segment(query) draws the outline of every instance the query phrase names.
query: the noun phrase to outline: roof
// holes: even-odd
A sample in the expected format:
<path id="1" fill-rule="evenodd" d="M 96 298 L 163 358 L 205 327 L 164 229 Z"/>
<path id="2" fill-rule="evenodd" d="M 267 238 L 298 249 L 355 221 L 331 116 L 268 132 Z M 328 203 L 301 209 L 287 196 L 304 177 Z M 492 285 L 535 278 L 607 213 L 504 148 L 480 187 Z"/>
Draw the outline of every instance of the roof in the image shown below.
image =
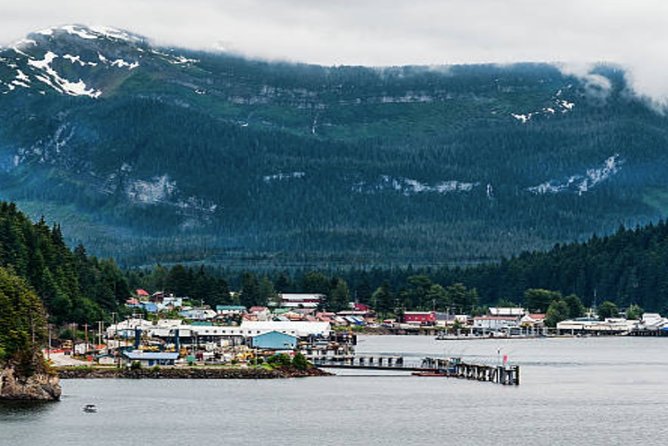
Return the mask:
<path id="1" fill-rule="evenodd" d="M 146 290 L 142 289 L 136 289 L 136 295 L 139 296 L 149 296 L 149 294 Z"/>
<path id="2" fill-rule="evenodd" d="M 490 307 L 488 310 L 490 315 L 495 316 L 506 315 L 521 316 L 525 314 L 525 310 L 520 307 Z"/>
<path id="3" fill-rule="evenodd" d="M 295 300 L 297 301 L 302 300 L 322 300 L 325 296 L 324 294 L 312 293 L 283 293 L 279 296 L 284 300 Z"/>
<path id="4" fill-rule="evenodd" d="M 267 307 L 261 306 L 252 306 L 251 308 L 250 306 L 249 312 L 260 312 L 267 311 L 268 309 Z"/>
<path id="5" fill-rule="evenodd" d="M 500 320 L 511 321 L 515 321 L 519 318 L 512 316 L 482 316 L 478 317 L 474 317 L 474 320 Z"/>
<path id="6" fill-rule="evenodd" d="M 154 352 L 132 351 L 124 351 L 122 354 L 131 360 L 176 360 L 179 354 L 175 352 Z"/>
<path id="7" fill-rule="evenodd" d="M 297 336 L 292 335 L 273 330 L 275 331 L 270 331 L 253 336 L 251 337 L 253 338 L 257 338 L 269 335 L 278 335 L 282 337 L 289 337 L 297 340 Z"/>
<path id="8" fill-rule="evenodd" d="M 246 307 L 245 306 L 235 305 L 217 305 L 216 307 L 216 311 L 246 311 Z"/>
<path id="9" fill-rule="evenodd" d="M 331 329 L 330 324 L 326 322 L 282 321 L 249 321 L 243 320 L 240 327 L 246 334 L 251 330 L 256 331 L 252 334 L 262 334 L 257 332 L 262 332 L 277 331 L 298 336 L 304 336 L 322 334 L 328 334 Z"/>

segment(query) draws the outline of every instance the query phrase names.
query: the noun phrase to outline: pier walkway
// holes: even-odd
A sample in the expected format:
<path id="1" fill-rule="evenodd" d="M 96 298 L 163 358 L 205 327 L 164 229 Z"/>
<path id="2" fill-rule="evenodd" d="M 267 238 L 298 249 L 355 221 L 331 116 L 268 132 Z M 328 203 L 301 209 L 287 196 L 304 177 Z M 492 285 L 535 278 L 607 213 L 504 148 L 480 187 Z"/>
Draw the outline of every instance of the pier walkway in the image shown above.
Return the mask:
<path id="1" fill-rule="evenodd" d="M 421 360 L 409 359 L 399 356 L 348 356 L 346 357 L 317 357 L 309 358 L 316 367 L 350 369 L 381 370 L 403 371 L 423 373 L 427 376 L 439 376 L 472 380 L 508 385 L 520 385 L 520 368 L 516 365 L 503 365 L 495 366 L 479 364 L 471 364 L 463 362 L 458 358 L 432 358 L 428 357 Z"/>

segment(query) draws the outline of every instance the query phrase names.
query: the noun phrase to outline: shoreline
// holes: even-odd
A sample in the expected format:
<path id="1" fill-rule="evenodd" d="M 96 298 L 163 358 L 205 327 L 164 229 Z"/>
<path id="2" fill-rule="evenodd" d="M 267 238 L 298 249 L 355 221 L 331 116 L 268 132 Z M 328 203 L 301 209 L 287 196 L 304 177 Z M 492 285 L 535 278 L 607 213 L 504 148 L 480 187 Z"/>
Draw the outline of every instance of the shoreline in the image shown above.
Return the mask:
<path id="1" fill-rule="evenodd" d="M 289 369 L 275 369 L 271 370 L 260 368 L 235 368 L 213 367 L 166 367 L 138 369 L 122 368 L 71 367 L 54 368 L 61 380 L 76 379 L 275 379 L 298 378 L 325 376 L 333 375 L 316 367 L 305 370 Z"/>

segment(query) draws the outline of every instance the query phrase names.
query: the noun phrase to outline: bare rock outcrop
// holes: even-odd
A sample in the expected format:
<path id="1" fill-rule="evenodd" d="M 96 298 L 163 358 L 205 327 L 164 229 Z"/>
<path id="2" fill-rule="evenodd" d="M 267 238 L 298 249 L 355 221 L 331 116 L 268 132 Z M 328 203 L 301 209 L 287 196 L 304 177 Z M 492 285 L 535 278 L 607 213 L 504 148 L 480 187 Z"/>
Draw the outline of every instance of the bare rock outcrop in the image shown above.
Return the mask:
<path id="1" fill-rule="evenodd" d="M 44 401 L 54 401 L 59 400 L 61 393 L 61 388 L 58 375 L 43 373 L 37 373 L 27 377 L 17 376 L 15 369 L 11 367 L 6 367 L 0 370 L 0 400 Z"/>

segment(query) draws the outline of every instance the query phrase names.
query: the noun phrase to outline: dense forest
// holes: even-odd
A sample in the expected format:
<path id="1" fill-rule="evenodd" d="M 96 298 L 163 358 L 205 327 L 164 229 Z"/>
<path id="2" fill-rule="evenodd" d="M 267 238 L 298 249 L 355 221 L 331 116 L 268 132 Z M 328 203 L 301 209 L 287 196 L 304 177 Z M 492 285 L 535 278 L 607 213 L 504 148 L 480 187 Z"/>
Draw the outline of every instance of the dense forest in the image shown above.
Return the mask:
<path id="1" fill-rule="evenodd" d="M 468 267 L 368 269 L 244 271 L 210 266 L 160 266 L 122 270 L 111 260 L 103 260 L 87 255 L 83 245 L 70 250 L 64 243 L 59 225 L 50 227 L 42 220 L 33 223 L 11 203 L 2 202 L 0 206 L 0 265 L 4 274 L 13 277 L 40 298 L 45 308 L 45 317 L 57 324 L 71 322 L 88 323 L 110 319 L 110 312 L 129 313 L 123 304 L 137 287 L 189 297 L 191 302 L 213 306 L 221 304 L 268 305 L 282 292 L 312 292 L 326 294 L 325 309 L 337 311 L 346 308 L 351 301 L 369 304 L 383 314 L 396 314 L 404 310 L 423 309 L 457 312 L 480 313 L 489 305 L 524 305 L 535 311 L 546 311 L 553 301 L 562 301 L 581 313 L 579 301 L 585 307 L 595 307 L 609 301 L 622 309 L 633 308 L 668 313 L 668 223 L 662 222 L 635 229 L 621 228 L 612 236 L 594 237 L 585 242 L 559 245 L 546 252 L 529 252 L 494 263 Z M 13 300 L 3 297 L 4 306 L 11 307 Z"/>
<path id="2" fill-rule="evenodd" d="M 367 269 L 277 271 L 264 273 L 236 271 L 202 266 L 193 268 L 179 265 L 170 268 L 160 267 L 128 271 L 128 281 L 131 286 L 165 290 L 213 303 L 267 304 L 278 292 L 316 292 L 328 295 L 327 308 L 336 310 L 344 308 L 347 301 L 355 301 L 370 304 L 380 312 L 395 312 L 408 309 L 431 309 L 470 312 L 479 312 L 486 306 L 498 304 L 527 306 L 536 311 L 546 311 L 551 301 L 562 297 L 575 296 L 587 307 L 597 307 L 608 300 L 622 309 L 638 306 L 644 310 L 668 313 L 668 223 L 660 222 L 636 229 L 620 228 L 615 234 L 603 237 L 594 236 L 587 242 L 558 245 L 546 252 L 528 252 L 494 263 L 469 267 Z M 212 294 L 200 284 L 213 283 L 217 277 L 220 282 L 217 294 Z M 547 290 L 551 292 L 542 304 L 536 304 L 536 290 Z M 229 289 L 241 291 L 234 298 L 228 293 Z"/>
<path id="3" fill-rule="evenodd" d="M 8 365 L 13 366 L 20 376 L 29 376 L 44 369 L 44 361 L 40 349 L 46 340 L 46 315 L 42 303 L 24 279 L 17 276 L 9 269 L 0 267 L 0 369 Z"/>
<path id="4" fill-rule="evenodd" d="M 123 267 L 199 262 L 240 270 L 317 269 L 466 265 L 490 262 L 525 251 L 549 249 L 556 242 L 588 239 L 593 233 L 610 234 L 620 225 L 633 226 L 659 220 L 668 210 L 668 120 L 630 92 L 624 71 L 600 65 L 583 77 L 566 74 L 551 64 L 535 64 L 376 68 L 315 66 L 250 60 L 228 54 L 214 54 L 156 48 L 143 39 L 81 38 L 64 30 L 55 30 L 51 36 L 31 35 L 32 44 L 0 51 L 0 190 L 32 217 L 63 223 L 63 235 L 71 246 L 82 243 L 95 255 L 115 258 Z M 49 63 L 52 71 L 101 93 L 98 97 L 72 96 L 39 80 L 52 75 L 38 67 L 48 51 L 58 56 Z M 135 68 L 104 63 L 103 59 L 135 64 Z M 16 79 L 18 69 L 31 80 L 27 83 Z M 84 64 L 70 62 L 65 55 L 77 55 Z"/>

